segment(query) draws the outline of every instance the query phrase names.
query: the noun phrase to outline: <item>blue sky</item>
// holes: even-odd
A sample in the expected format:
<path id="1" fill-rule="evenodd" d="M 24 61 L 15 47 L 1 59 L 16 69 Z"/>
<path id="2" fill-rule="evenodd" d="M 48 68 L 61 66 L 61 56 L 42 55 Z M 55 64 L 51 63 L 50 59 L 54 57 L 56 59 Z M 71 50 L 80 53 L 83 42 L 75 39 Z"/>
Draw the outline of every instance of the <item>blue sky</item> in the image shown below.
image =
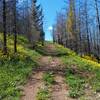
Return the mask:
<path id="1" fill-rule="evenodd" d="M 42 6 L 44 10 L 44 17 L 45 15 L 44 22 L 44 29 L 46 34 L 45 35 L 45 39 L 48 40 L 52 40 L 52 36 L 50 30 L 52 29 L 52 25 L 54 24 L 56 16 L 56 12 L 61 10 L 61 8 L 63 8 L 65 4 L 64 1 L 65 0 L 38 0 L 38 1 Z"/>

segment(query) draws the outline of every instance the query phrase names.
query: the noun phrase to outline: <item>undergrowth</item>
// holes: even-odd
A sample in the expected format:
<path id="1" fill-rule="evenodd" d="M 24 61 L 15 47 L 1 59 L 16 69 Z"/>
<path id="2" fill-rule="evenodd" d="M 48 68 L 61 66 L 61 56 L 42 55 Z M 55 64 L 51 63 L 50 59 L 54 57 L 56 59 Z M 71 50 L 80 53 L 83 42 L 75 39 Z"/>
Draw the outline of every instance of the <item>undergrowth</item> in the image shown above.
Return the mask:
<path id="1" fill-rule="evenodd" d="M 36 100 L 49 100 L 50 96 L 50 94 L 48 90 L 49 89 L 44 88 L 46 89 L 41 88 L 38 92 L 36 98 Z"/>
<path id="2" fill-rule="evenodd" d="M 54 82 L 54 76 L 52 72 L 47 72 L 43 74 L 43 81 L 44 81 L 46 85 L 52 85 Z"/>
<path id="3" fill-rule="evenodd" d="M 67 71 L 66 72 L 66 76 L 65 80 L 66 82 L 69 86 L 69 96 L 73 98 L 77 98 L 84 94 L 84 86 L 85 82 L 84 78 L 80 77 L 76 75 L 72 74 L 70 70 L 69 70 Z"/>
<path id="4" fill-rule="evenodd" d="M 69 75 L 67 75 L 66 76 L 66 81 L 69 86 L 70 89 L 69 94 L 71 97 L 76 98 L 77 98 L 83 95 L 84 93 L 84 86 L 85 84 L 89 84 L 92 88 L 93 91 L 96 92 L 100 92 L 100 64 L 99 64 L 96 62 L 82 58 L 76 55 L 73 56 L 71 55 L 67 56 L 62 56 L 61 59 L 65 65 L 67 70 L 66 69 L 66 73 L 68 74 L 68 69 L 70 69 L 69 71 Z M 88 74 L 88 78 L 87 76 Z"/>
<path id="5" fill-rule="evenodd" d="M 2 50 L 2 49 L 1 47 L 0 54 L 0 100 L 19 100 L 20 96 L 21 96 L 21 92 L 19 87 L 25 83 L 27 79 L 27 77 L 31 74 L 32 70 L 33 67 L 37 67 L 38 66 L 37 61 L 38 59 L 41 55 L 35 51 L 30 49 L 27 47 L 28 43 L 28 41 L 25 37 L 21 36 L 18 36 L 18 43 L 17 45 L 18 49 L 18 53 L 14 54 L 13 51 L 13 36 L 7 36 L 7 41 L 8 39 L 7 43 L 8 51 L 9 53 L 7 55 L 3 55 Z M 2 42 L 2 35 L 0 35 L 0 39 Z"/>
<path id="6" fill-rule="evenodd" d="M 33 67 L 37 67 L 38 65 L 38 60 L 41 56 L 41 54 L 44 55 L 48 55 L 49 52 L 46 47 L 47 47 L 48 44 L 45 44 L 47 45 L 43 47 L 42 45 L 38 44 L 37 48 L 36 46 L 36 51 L 29 48 L 28 47 L 28 41 L 25 37 L 21 36 L 18 36 L 18 42 L 17 46 L 18 48 L 18 52 L 17 54 L 13 54 L 14 50 L 13 47 L 14 42 L 13 40 L 13 36 L 7 36 L 7 42 L 8 52 L 9 52 L 7 56 L 4 56 L 2 52 L 2 46 L 3 40 L 1 33 L 0 36 L 0 100 L 19 100 L 21 93 L 19 86 L 23 85 L 27 79 L 27 77 L 31 74 L 32 70 Z M 60 58 L 66 67 L 66 69 L 70 69 L 68 70 L 66 70 L 66 79 L 65 77 L 66 82 L 69 86 L 70 89 L 69 94 L 71 97 L 76 98 L 77 98 L 84 94 L 84 85 L 88 82 L 89 85 L 91 85 L 92 89 L 97 92 L 100 92 L 100 64 L 99 64 L 96 62 L 82 58 L 77 55 L 72 51 L 61 46 L 56 44 L 53 44 L 55 48 L 54 47 L 54 51 L 51 51 L 50 55 L 52 56 L 56 56 Z M 36 100 L 48 100 L 49 96 L 49 91 L 46 89 L 40 89 L 37 96 L 38 99 Z M 54 78 L 53 73 L 48 73 L 50 72 L 43 74 L 43 79 L 46 84 L 48 85 L 52 85 L 54 81 Z M 76 69 L 78 72 L 82 72 L 83 75 L 85 72 L 89 74 L 89 77 L 83 77 L 81 74 L 72 72 L 73 69 Z M 52 54 L 54 55 L 51 55 Z"/>

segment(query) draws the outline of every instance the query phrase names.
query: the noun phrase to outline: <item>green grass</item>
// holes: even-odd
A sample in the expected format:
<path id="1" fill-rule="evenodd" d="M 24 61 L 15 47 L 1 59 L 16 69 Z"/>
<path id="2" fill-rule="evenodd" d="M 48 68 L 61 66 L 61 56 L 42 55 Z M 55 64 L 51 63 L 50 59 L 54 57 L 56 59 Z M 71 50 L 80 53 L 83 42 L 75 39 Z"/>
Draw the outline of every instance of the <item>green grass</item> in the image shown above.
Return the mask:
<path id="1" fill-rule="evenodd" d="M 54 83 L 54 76 L 52 72 L 45 72 L 43 75 L 43 79 L 45 86 L 45 88 L 40 89 L 37 95 L 37 100 L 50 100 L 51 94 L 50 89 L 51 87 Z"/>
<path id="2" fill-rule="evenodd" d="M 100 92 L 100 64 L 96 63 L 98 62 L 93 61 L 90 59 L 88 59 L 82 58 L 77 55 L 75 55 L 77 54 L 69 49 L 63 47 L 63 46 L 56 44 L 54 44 L 56 49 L 56 53 L 57 52 L 62 55 L 59 57 L 62 61 L 66 67 L 66 74 L 65 76 L 66 84 L 70 85 L 69 86 L 69 90 L 70 88 L 69 95 L 70 97 L 75 98 L 81 97 L 84 93 L 85 92 L 84 90 L 84 86 L 85 84 L 89 84 L 92 88 L 94 91 L 95 92 Z M 86 72 L 87 73 L 89 77 L 86 76 Z M 75 72 L 76 71 L 78 72 Z"/>
<path id="3" fill-rule="evenodd" d="M 6 98 L 12 100 L 20 96 L 20 92 L 19 89 L 17 89 L 18 86 L 24 83 L 29 74 L 29 72 L 31 72 L 33 66 L 35 66 L 33 62 L 31 61 L 33 60 L 27 60 L 27 59 L 22 61 L 15 58 L 14 60 L 14 58 L 12 59 L 7 61 L 3 61 L 1 65 L 0 63 L 0 95 L 3 100 L 4 97 L 4 100 L 6 100 Z"/>
<path id="4" fill-rule="evenodd" d="M 62 61 L 65 65 L 67 70 L 66 71 L 67 75 L 66 76 L 66 83 L 68 84 L 70 89 L 69 94 L 71 97 L 76 98 L 77 98 L 84 94 L 84 86 L 85 84 L 89 84 L 92 88 L 95 91 L 93 92 L 97 91 L 95 92 L 100 92 L 100 64 L 96 63 L 98 62 L 93 61 L 90 59 L 88 59 L 82 58 L 77 55 L 75 55 L 77 54 L 69 49 L 63 47 L 63 46 L 56 44 L 54 44 L 55 48 L 55 50 L 56 54 L 60 54 L 62 56 L 58 56 Z M 44 75 L 46 76 L 46 80 L 48 83 L 48 75 Z M 79 71 L 75 73 L 75 71 L 73 74 L 74 69 L 75 70 Z M 89 77 L 88 78 L 85 74 L 87 73 Z M 48 43 L 47 43 L 48 45 L 50 44 Z M 44 47 L 43 47 L 44 49 L 46 48 Z M 80 73 L 81 71 L 81 75 Z M 84 78 L 83 76 L 84 74 Z"/>
<path id="5" fill-rule="evenodd" d="M 46 85 L 52 85 L 54 82 L 54 76 L 52 72 L 47 72 L 43 74 L 43 81 L 44 81 Z"/>
<path id="6" fill-rule="evenodd" d="M 70 96 L 74 98 L 76 97 L 76 98 L 81 96 L 82 94 L 83 96 L 84 90 L 84 84 L 88 84 L 93 88 L 91 89 L 95 91 L 93 92 L 100 92 L 100 64 L 99 64 L 96 62 L 82 58 L 77 55 L 74 55 L 74 57 L 72 52 L 72 55 L 70 54 L 71 52 L 70 50 L 69 55 L 60 57 L 64 64 L 65 64 L 66 68 L 66 74 L 67 72 L 66 78 L 66 82 L 69 86 L 70 89 L 69 94 Z M 86 76 L 85 73 L 88 73 L 89 77 Z M 77 70 L 77 72 L 74 72 L 74 70 Z M 83 84 L 80 82 L 84 82 Z M 82 72 L 81 73 L 81 74 L 78 73 Z M 83 76 L 84 74 L 84 78 Z"/>
<path id="7" fill-rule="evenodd" d="M 8 51 L 9 51 L 8 55 L 3 55 L 1 49 L 0 52 L 0 100 L 19 100 L 20 96 L 21 96 L 21 92 L 19 87 L 25 83 L 29 75 L 31 74 L 32 70 L 33 67 L 37 67 L 37 61 L 40 56 L 41 58 L 41 55 L 34 50 L 29 49 L 27 45 L 28 45 L 28 41 L 25 37 L 21 36 L 18 36 L 18 42 L 17 46 L 18 48 L 18 52 L 17 54 L 13 54 L 13 36 L 7 36 L 8 42 L 7 40 Z M 0 35 L 0 39 L 2 42 L 2 35 Z"/>
<path id="8" fill-rule="evenodd" d="M 76 55 L 76 53 L 67 48 L 64 48 L 62 45 L 54 44 L 56 49 L 57 54 L 61 56 L 65 56 L 66 55 L 67 56 L 72 55 L 72 56 Z"/>
<path id="9" fill-rule="evenodd" d="M 66 55 L 71 55 L 69 54 L 75 55 L 74 51 L 72 54 L 72 50 L 70 54 L 70 50 L 65 48 L 62 46 L 57 44 L 49 43 L 48 42 L 44 44 L 46 45 L 42 46 L 41 44 L 37 45 L 37 47 L 35 48 L 37 52 L 38 52 L 43 55 L 50 56 L 54 56 L 58 57 Z M 48 45 L 53 45 L 55 47 L 53 49 L 49 50 L 51 48 L 48 48 Z"/>
<path id="10" fill-rule="evenodd" d="M 9 52 L 7 56 L 4 56 L 2 52 L 2 46 L 0 49 L 0 100 L 19 100 L 21 93 L 19 86 L 23 85 L 27 79 L 27 77 L 31 74 L 32 70 L 33 67 L 37 67 L 38 65 L 37 61 L 41 56 L 41 54 L 45 55 L 47 53 L 46 50 L 46 46 L 44 46 L 44 47 L 39 44 L 36 49 L 38 49 L 37 51 L 30 49 L 28 44 L 29 44 L 27 39 L 23 36 L 19 35 L 18 38 L 18 42 L 17 46 L 18 48 L 18 52 L 17 54 L 13 54 L 14 50 L 13 47 L 14 42 L 13 40 L 13 36 L 7 36 L 7 42 L 8 52 Z M 79 97 L 84 94 L 84 86 L 86 83 L 90 84 L 91 87 L 92 85 L 92 89 L 97 92 L 100 92 L 100 64 L 99 64 L 96 62 L 82 58 L 77 55 L 72 51 L 63 47 L 63 46 L 56 44 L 54 44 L 55 48 L 53 52 L 56 54 L 52 56 L 57 56 L 60 58 L 65 65 L 66 67 L 66 79 L 65 77 L 66 82 L 69 86 L 70 89 L 69 94 L 71 97 L 75 98 Z M 52 85 L 54 81 L 54 77 L 53 73 L 48 72 L 43 75 L 43 79 L 46 84 L 48 85 Z M 37 97 L 38 99 L 36 100 L 48 100 L 49 96 L 49 91 L 44 89 L 40 89 L 40 90 Z M 78 73 L 73 73 L 73 69 L 75 69 L 79 72 L 85 73 L 86 71 L 90 76 L 88 77 L 82 77 L 84 76 Z M 0 44 L 4 43 L 3 42 L 3 38 L 1 33 L 0 35 Z M 49 45 L 50 44 L 49 42 L 45 45 Z M 39 53 L 37 52 L 38 50 L 39 52 Z M 57 55 L 61 55 L 59 56 Z"/>
<path id="11" fill-rule="evenodd" d="M 38 92 L 36 97 L 37 99 L 35 100 L 50 100 L 51 94 L 49 90 L 49 89 L 54 82 L 54 76 L 52 72 L 45 72 L 43 75 L 43 80 L 45 85 L 44 88 L 40 88 Z"/>
<path id="12" fill-rule="evenodd" d="M 46 89 L 40 89 L 37 94 L 37 95 L 36 99 L 37 98 L 36 100 L 49 100 L 50 96 L 50 94 L 48 90 Z"/>
<path id="13" fill-rule="evenodd" d="M 67 73 L 66 78 L 66 82 L 69 86 L 69 90 L 70 88 L 69 92 L 69 96 L 73 98 L 77 98 L 84 94 L 84 88 L 85 80 L 82 78 L 81 77 L 70 74 L 68 75 Z"/>

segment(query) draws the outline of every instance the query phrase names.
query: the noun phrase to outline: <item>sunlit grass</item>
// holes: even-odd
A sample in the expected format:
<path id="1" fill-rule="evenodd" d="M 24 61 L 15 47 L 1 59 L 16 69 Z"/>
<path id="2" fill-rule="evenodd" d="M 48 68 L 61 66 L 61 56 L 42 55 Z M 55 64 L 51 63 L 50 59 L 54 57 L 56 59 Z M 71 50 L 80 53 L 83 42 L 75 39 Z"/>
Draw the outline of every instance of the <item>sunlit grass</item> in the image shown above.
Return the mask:
<path id="1" fill-rule="evenodd" d="M 44 88 L 43 90 L 42 88 L 38 91 L 37 95 L 36 100 L 49 100 L 50 98 L 50 94 L 48 90 Z"/>
<path id="2" fill-rule="evenodd" d="M 34 50 L 32 50 L 27 47 L 28 43 L 28 41 L 25 37 L 19 36 L 18 37 L 18 42 L 17 47 L 18 53 L 14 54 L 14 45 L 13 36 L 7 36 L 7 43 L 8 51 L 8 55 L 3 55 L 2 50 L 1 48 L 0 53 L 0 100 L 19 100 L 20 96 L 21 96 L 20 89 L 18 87 L 23 84 L 24 84 L 28 76 L 31 74 L 32 70 L 33 67 L 37 67 L 37 61 L 38 59 L 41 55 Z M 2 37 L 3 38 L 1 33 L 0 35 L 0 39 L 3 43 Z"/>
<path id="3" fill-rule="evenodd" d="M 18 35 L 18 42 L 17 47 L 18 53 L 14 54 L 14 45 L 13 36 L 7 36 L 7 41 L 8 53 L 9 51 L 8 55 L 3 55 L 2 51 L 2 47 L 0 50 L 0 99 L 3 100 L 19 100 L 21 93 L 20 89 L 18 87 L 23 84 L 24 84 L 27 78 L 32 71 L 32 68 L 38 66 L 37 64 L 38 59 L 43 55 L 40 54 L 44 54 L 47 53 L 46 50 L 47 49 L 46 46 L 42 46 L 41 44 L 38 44 L 37 48 L 38 48 L 39 53 L 36 51 L 29 48 L 28 47 L 28 40 L 23 36 Z M 84 83 L 81 84 L 81 82 L 85 81 L 85 83 L 87 82 L 91 85 L 93 90 L 97 92 L 100 92 L 100 64 L 99 64 L 95 61 L 91 61 L 93 60 L 89 57 L 83 58 L 80 57 L 74 52 L 69 49 L 63 47 L 63 46 L 56 44 L 51 43 L 47 43 L 46 45 L 52 44 L 55 48 L 53 53 L 56 53 L 56 55 L 52 55 L 60 58 L 66 67 L 66 69 L 70 68 L 71 69 L 75 68 L 79 71 L 85 72 L 92 73 L 93 76 L 90 76 L 90 78 L 81 77 L 83 79 L 80 79 L 80 77 L 81 76 L 76 73 L 76 74 L 69 73 L 69 75 L 66 75 L 66 83 L 69 85 L 70 89 L 70 93 L 69 93 L 71 97 L 77 97 L 83 94 L 84 93 L 82 89 L 83 89 L 83 87 Z M 48 84 L 52 84 L 54 80 L 53 74 L 51 73 L 45 73 L 43 77 L 43 80 Z M 42 90 L 41 89 L 38 95 L 39 98 L 43 98 L 48 97 L 48 91 Z M 1 33 L 0 35 L 0 39 L 1 45 L 3 42 L 3 38 Z M 61 54 L 60 55 L 60 56 L 57 55 Z"/>

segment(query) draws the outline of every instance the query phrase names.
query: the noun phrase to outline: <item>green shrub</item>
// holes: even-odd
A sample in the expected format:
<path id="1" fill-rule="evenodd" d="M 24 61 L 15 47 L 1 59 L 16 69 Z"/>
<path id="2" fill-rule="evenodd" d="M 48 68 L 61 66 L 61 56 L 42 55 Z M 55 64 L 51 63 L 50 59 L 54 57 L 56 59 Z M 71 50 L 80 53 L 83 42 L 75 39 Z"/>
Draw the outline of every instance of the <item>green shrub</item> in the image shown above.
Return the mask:
<path id="1" fill-rule="evenodd" d="M 70 90 L 69 93 L 70 97 L 75 98 L 77 98 L 84 94 L 84 83 L 85 83 L 84 79 L 81 78 L 77 76 L 69 74 L 71 75 L 67 76 L 66 77 L 66 82 L 69 86 Z"/>
<path id="2" fill-rule="evenodd" d="M 46 89 L 40 89 L 37 94 L 37 100 L 49 100 L 50 96 L 50 94 L 48 90 Z"/>
<path id="3" fill-rule="evenodd" d="M 18 53 L 14 54 L 13 49 L 13 36 L 7 36 L 8 42 L 7 40 L 8 51 L 9 49 L 8 54 L 9 55 L 3 55 L 2 51 L 0 49 L 0 100 L 21 100 L 19 99 L 21 94 L 20 91 L 20 89 L 16 87 L 20 87 L 19 86 L 24 84 L 27 79 L 27 77 L 31 74 L 33 67 L 37 67 L 38 64 L 37 63 L 38 58 L 39 58 L 42 56 L 34 50 L 32 50 L 26 47 L 26 46 L 28 42 L 26 38 L 22 36 L 18 36 L 18 43 L 17 45 Z M 0 40 L 2 40 L 2 34 L 0 34 Z"/>
<path id="4" fill-rule="evenodd" d="M 43 74 L 43 79 L 47 85 L 52 85 L 54 82 L 54 76 L 52 72 L 48 72 Z"/>

